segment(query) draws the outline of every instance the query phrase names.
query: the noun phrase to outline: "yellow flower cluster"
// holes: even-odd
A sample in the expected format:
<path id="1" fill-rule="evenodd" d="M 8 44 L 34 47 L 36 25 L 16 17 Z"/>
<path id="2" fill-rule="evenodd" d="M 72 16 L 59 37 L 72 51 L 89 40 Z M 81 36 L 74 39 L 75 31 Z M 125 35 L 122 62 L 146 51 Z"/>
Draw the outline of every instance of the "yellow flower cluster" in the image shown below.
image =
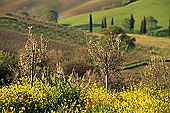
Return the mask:
<path id="1" fill-rule="evenodd" d="M 152 113 L 159 112 L 169 112 L 170 110 L 170 95 L 168 90 L 159 90 L 155 88 L 149 88 L 145 87 L 143 88 L 135 86 L 125 90 L 124 88 L 123 91 L 119 92 L 115 90 L 113 91 L 108 91 L 108 93 L 104 87 L 100 88 L 94 85 L 93 87 L 86 91 L 86 92 L 88 96 L 87 98 L 90 98 L 93 103 L 92 108 L 91 106 L 91 111 L 96 112 L 121 112 L 125 113 L 134 112 L 141 113 L 148 112 Z M 142 84 L 138 85 L 141 86 L 141 85 Z M 89 106 L 88 103 L 87 106 Z"/>
<path id="2" fill-rule="evenodd" d="M 75 110 L 79 111 L 84 107 L 82 107 L 85 102 L 79 98 L 79 97 L 78 93 L 73 93 L 75 97 L 73 97 L 70 93 L 70 95 L 68 94 L 72 91 L 70 89 L 62 85 L 53 86 L 47 83 L 45 84 L 41 81 L 36 78 L 35 80 L 34 78 L 34 84 L 32 88 L 30 88 L 30 78 L 28 77 L 22 77 L 22 78 L 16 81 L 12 84 L 8 86 L 5 86 L 0 89 L 0 112 L 14 112 L 18 113 L 19 112 L 21 113 L 26 111 L 37 112 L 44 112 L 51 111 L 49 112 L 57 111 L 61 111 L 65 110 L 69 111 L 73 111 Z M 78 102 L 81 101 L 82 103 Z M 75 92 L 77 92 L 76 89 Z"/>
<path id="3" fill-rule="evenodd" d="M 161 89 L 159 90 L 155 88 L 147 87 L 141 87 L 141 85 L 131 87 L 127 89 L 123 89 L 119 92 L 116 90 L 112 91 L 108 91 L 103 87 L 99 87 L 95 82 L 93 85 L 82 88 L 72 89 L 73 86 L 68 87 L 67 85 L 61 84 L 51 85 L 47 83 L 45 84 L 39 80 L 34 78 L 34 84 L 32 88 L 30 88 L 30 77 L 23 77 L 12 84 L 8 86 L 5 86 L 0 89 L 0 112 L 4 113 L 9 112 L 21 113 L 26 111 L 35 112 L 47 112 L 51 113 L 64 112 L 62 111 L 69 112 L 82 112 L 86 113 L 91 112 L 121 112 L 125 113 L 134 112 L 151 112 L 149 113 L 156 112 L 170 112 L 170 100 L 169 89 Z"/>

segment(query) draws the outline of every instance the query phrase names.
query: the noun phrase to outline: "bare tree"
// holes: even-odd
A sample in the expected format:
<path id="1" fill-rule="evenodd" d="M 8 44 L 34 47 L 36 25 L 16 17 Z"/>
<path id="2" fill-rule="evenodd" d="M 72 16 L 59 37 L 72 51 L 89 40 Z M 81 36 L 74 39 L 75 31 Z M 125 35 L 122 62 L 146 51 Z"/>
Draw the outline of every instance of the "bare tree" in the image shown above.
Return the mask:
<path id="1" fill-rule="evenodd" d="M 20 64 L 20 70 L 22 73 L 22 74 L 26 75 L 30 75 L 31 79 L 30 82 L 31 80 L 31 89 L 33 85 L 33 78 L 36 74 L 38 76 L 39 74 L 46 73 L 47 59 L 47 54 L 46 56 L 47 50 L 47 41 L 45 41 L 43 40 L 43 36 L 41 36 L 39 42 L 38 42 L 36 38 L 33 37 L 31 33 L 31 28 L 33 27 L 27 27 L 29 28 L 29 32 L 28 39 L 25 45 L 24 51 L 20 53 L 19 66 Z"/>
<path id="2" fill-rule="evenodd" d="M 120 40 L 121 35 L 112 35 L 111 32 L 108 38 L 108 39 L 103 38 L 105 37 L 100 37 L 95 40 L 91 39 L 93 38 L 87 39 L 87 44 L 86 44 L 89 55 L 90 55 L 94 65 L 100 68 L 100 72 L 104 73 L 106 78 L 106 89 L 108 89 L 108 78 L 113 75 L 120 75 L 120 67 L 122 66 L 123 62 L 123 53 L 121 49 L 120 50 L 121 38 Z"/>

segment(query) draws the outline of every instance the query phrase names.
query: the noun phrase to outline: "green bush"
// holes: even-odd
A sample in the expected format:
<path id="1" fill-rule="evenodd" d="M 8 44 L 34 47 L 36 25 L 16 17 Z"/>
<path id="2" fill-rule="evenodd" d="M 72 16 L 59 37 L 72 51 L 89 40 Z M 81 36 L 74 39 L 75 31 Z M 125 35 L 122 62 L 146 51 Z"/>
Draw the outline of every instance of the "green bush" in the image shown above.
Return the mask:
<path id="1" fill-rule="evenodd" d="M 58 23 L 58 12 L 55 10 L 49 9 L 47 8 L 43 10 L 42 15 L 43 17 L 49 21 L 53 21 L 57 23 Z"/>
<path id="2" fill-rule="evenodd" d="M 14 78 L 12 76 L 12 72 L 9 67 L 11 66 L 11 68 L 13 64 L 14 66 L 15 59 L 14 55 L 8 52 L 6 52 L 0 51 L 0 81 L 2 78 L 2 81 L 3 79 L 6 84 L 10 78 Z"/>

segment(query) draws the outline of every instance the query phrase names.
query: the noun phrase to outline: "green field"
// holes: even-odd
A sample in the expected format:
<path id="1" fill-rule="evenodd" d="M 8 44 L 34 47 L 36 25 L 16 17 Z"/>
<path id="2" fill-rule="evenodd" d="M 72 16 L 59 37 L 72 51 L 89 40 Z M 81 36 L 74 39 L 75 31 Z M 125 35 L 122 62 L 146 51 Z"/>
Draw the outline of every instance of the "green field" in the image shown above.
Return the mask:
<path id="1" fill-rule="evenodd" d="M 136 2 L 135 2 L 123 7 L 118 8 L 114 8 L 109 10 L 102 11 L 92 12 L 93 16 L 94 32 L 98 32 L 101 26 L 101 22 L 103 17 L 106 16 L 108 25 L 110 25 L 111 17 L 113 17 L 115 25 L 120 25 L 123 20 L 128 17 L 130 17 L 130 14 L 133 14 L 135 19 L 135 30 L 139 30 L 140 29 L 141 21 L 142 20 L 144 16 L 152 16 L 156 19 L 158 20 L 158 26 L 162 27 L 161 28 L 157 30 L 167 30 L 170 16 L 170 1 L 168 0 L 140 0 Z M 61 24 L 68 24 L 72 27 L 80 28 L 84 28 L 86 29 L 88 28 L 89 20 L 89 14 L 91 13 L 85 13 L 87 14 L 76 15 L 78 16 L 73 16 L 68 18 L 60 19 L 59 22 Z"/>

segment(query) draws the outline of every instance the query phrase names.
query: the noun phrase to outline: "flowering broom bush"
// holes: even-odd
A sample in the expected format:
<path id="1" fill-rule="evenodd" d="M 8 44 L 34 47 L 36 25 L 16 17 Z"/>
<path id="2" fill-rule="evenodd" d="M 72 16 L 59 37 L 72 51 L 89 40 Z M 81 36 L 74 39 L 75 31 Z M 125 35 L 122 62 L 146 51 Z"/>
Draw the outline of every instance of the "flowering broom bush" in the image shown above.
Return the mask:
<path id="1" fill-rule="evenodd" d="M 35 82 L 31 90 L 30 85 L 30 77 L 22 77 L 10 85 L 9 86 L 5 86 L 0 89 L 0 111 L 3 112 L 33 112 L 64 112 L 62 111 L 69 112 L 81 112 L 85 113 L 92 112 L 170 112 L 170 93 L 169 89 L 161 89 L 159 90 L 155 88 L 141 87 L 140 88 L 141 84 L 137 86 L 132 86 L 128 89 L 123 89 L 120 93 L 116 90 L 112 91 L 106 91 L 106 88 L 100 87 L 95 83 L 91 85 L 87 85 L 86 87 L 81 87 L 75 84 L 72 84 L 68 81 L 60 83 L 62 84 L 51 85 L 47 83 L 45 84 L 36 78 L 34 78 Z M 70 85 L 66 84 L 69 83 Z"/>
<path id="2" fill-rule="evenodd" d="M 53 86 L 47 83 L 45 85 L 43 82 L 36 78 L 34 78 L 34 84 L 32 88 L 30 88 L 30 78 L 28 77 L 22 77 L 10 85 L 9 86 L 5 86 L 0 89 L 0 111 L 3 112 L 17 112 L 15 113 L 22 112 L 45 112 L 50 111 L 48 112 L 55 111 L 79 111 L 83 109 L 87 100 L 84 99 L 85 95 L 80 93 L 82 92 L 80 90 L 76 85 L 72 86 L 65 83 L 67 82 L 62 82 L 62 84 L 54 85 Z"/>
<path id="3" fill-rule="evenodd" d="M 138 112 L 142 113 L 147 112 L 153 113 L 158 112 L 169 112 L 170 110 L 170 93 L 169 89 L 165 89 L 157 90 L 155 86 L 155 88 L 147 87 L 141 88 L 142 84 L 136 85 L 132 87 L 132 86 L 128 89 L 123 89 L 123 91 L 119 92 L 117 90 L 111 91 L 106 92 L 106 88 L 102 87 L 99 88 L 96 84 L 92 85 L 90 89 L 83 92 L 87 94 L 87 98 L 90 98 L 90 103 L 88 103 L 87 101 L 87 107 L 86 105 L 87 111 L 89 111 L 89 107 L 91 112 L 120 112 L 124 113 L 135 112 L 139 113 Z M 90 104 L 92 105 L 91 108 L 89 106 Z"/>

